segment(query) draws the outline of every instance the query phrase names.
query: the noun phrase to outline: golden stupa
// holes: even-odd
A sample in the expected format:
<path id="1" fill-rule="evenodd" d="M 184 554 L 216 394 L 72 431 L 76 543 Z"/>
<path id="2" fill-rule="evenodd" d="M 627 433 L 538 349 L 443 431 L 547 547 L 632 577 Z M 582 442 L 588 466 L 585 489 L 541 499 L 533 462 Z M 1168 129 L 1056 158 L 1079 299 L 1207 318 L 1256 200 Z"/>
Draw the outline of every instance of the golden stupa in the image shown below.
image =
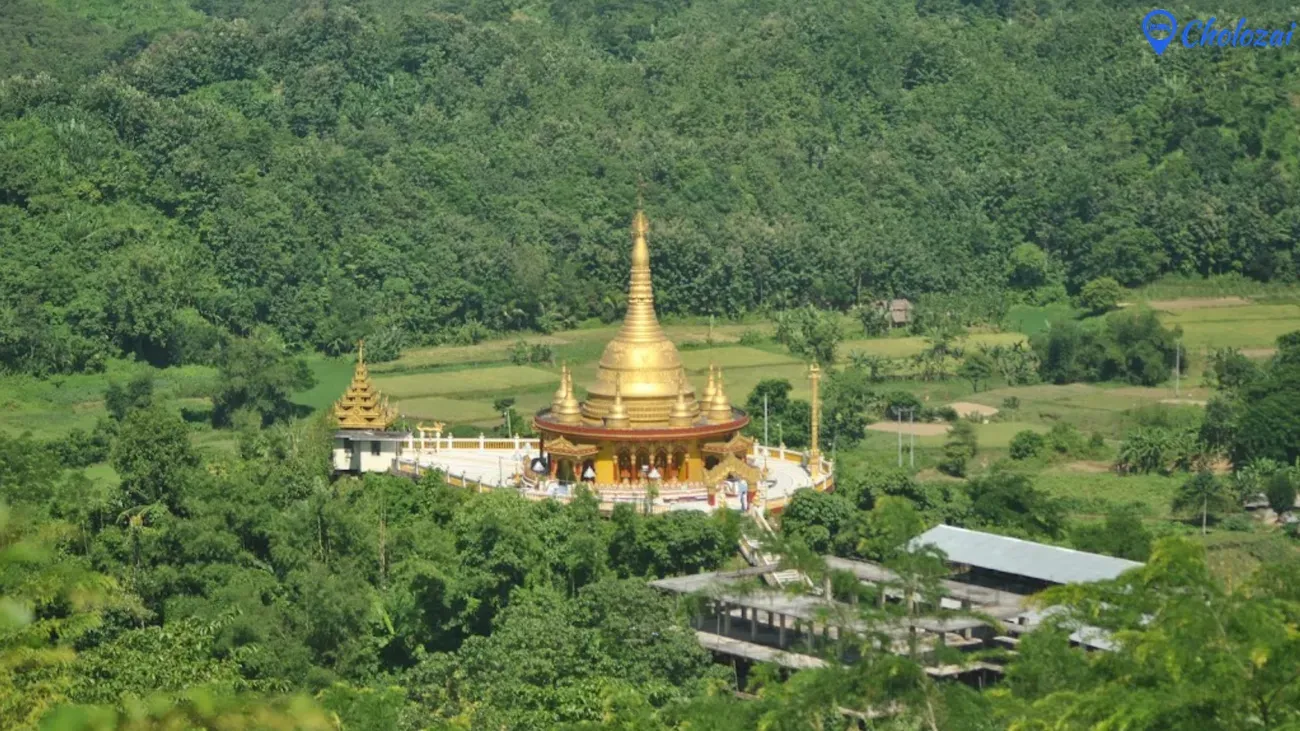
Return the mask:
<path id="1" fill-rule="evenodd" d="M 757 472 L 744 459 L 753 443 L 739 433 L 750 421 L 743 411 L 733 408 L 723 389 L 721 371 L 710 366 L 709 388 L 702 400 L 697 398 L 683 367 L 679 352 L 660 326 L 655 312 L 648 241 L 649 223 L 644 211 L 637 209 L 632 222 L 632 251 L 627 313 L 621 329 L 607 345 L 600 360 L 596 379 L 579 405 L 574 394 L 571 371 L 565 366 L 550 408 L 540 412 L 534 420 L 553 476 L 566 480 L 583 480 L 601 486 L 651 481 L 713 485 L 731 475 L 757 480 Z"/>
<path id="2" fill-rule="evenodd" d="M 334 406 L 333 412 L 341 429 L 373 430 L 384 431 L 396 418 L 396 411 L 389 407 L 386 397 L 382 397 L 371 381 L 364 360 L 364 341 L 358 344 L 357 362 L 352 380 L 344 395 Z"/>
<path id="3" fill-rule="evenodd" d="M 582 408 L 584 422 L 599 425 L 613 406 L 616 389 L 621 385 L 622 397 L 633 426 L 666 425 L 678 396 L 679 384 L 685 383 L 685 398 L 690 411 L 698 412 L 700 408 L 693 389 L 686 378 L 677 348 L 667 337 L 659 323 L 655 312 L 648 243 L 649 223 L 643 211 L 637 210 L 632 223 L 633 244 L 626 316 L 620 331 L 607 345 L 600 360 L 596 381 L 588 390 L 588 398 Z"/>

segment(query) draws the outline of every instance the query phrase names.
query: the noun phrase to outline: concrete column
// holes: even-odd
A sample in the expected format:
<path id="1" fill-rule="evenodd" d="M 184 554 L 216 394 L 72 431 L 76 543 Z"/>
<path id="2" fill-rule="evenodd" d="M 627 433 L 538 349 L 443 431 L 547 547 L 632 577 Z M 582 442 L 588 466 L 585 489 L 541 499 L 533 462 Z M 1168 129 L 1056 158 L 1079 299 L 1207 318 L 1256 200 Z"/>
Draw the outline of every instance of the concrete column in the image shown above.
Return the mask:
<path id="1" fill-rule="evenodd" d="M 721 604 L 714 604 L 715 616 L 715 634 L 722 634 L 722 623 Z"/>
<path id="2" fill-rule="evenodd" d="M 749 618 L 750 622 L 750 631 L 749 635 L 751 640 L 755 640 L 757 635 L 758 615 L 758 609 L 751 609 Z"/>
<path id="3" fill-rule="evenodd" d="M 785 648 L 786 644 L 786 617 L 782 614 L 777 614 L 778 638 L 778 647 Z"/>
<path id="4" fill-rule="evenodd" d="M 731 630 L 731 606 L 724 604 L 723 607 L 724 615 L 723 613 L 724 634 L 730 634 Z"/>

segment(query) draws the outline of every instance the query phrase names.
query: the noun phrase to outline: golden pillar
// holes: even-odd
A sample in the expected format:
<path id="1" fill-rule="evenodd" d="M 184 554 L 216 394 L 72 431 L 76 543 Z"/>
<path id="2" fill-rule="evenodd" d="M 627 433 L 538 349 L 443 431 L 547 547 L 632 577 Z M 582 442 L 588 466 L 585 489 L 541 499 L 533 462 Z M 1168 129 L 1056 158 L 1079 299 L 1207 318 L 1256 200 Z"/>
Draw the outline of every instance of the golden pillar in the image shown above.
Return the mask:
<path id="1" fill-rule="evenodd" d="M 820 470 L 819 436 L 820 420 L 819 383 L 821 370 L 815 362 L 810 365 L 809 372 L 809 378 L 811 382 L 811 427 L 809 461 L 809 469 L 811 476 L 817 477 Z"/>

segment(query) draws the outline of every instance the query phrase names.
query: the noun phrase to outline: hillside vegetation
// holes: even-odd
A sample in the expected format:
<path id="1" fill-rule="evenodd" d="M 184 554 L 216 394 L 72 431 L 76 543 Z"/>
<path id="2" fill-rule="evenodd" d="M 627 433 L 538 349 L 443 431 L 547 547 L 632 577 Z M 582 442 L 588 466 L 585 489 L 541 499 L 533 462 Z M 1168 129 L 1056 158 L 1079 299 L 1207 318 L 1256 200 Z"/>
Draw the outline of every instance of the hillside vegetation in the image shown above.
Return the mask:
<path id="1" fill-rule="evenodd" d="M 112 357 L 135 354 L 155 364 L 209 363 L 220 340 L 268 324 L 291 346 L 339 353 L 361 335 L 387 347 L 477 341 L 493 331 L 559 328 L 621 314 L 630 216 L 640 180 L 651 217 L 658 303 L 662 313 L 733 315 L 810 303 L 839 310 L 889 293 L 923 299 L 937 292 L 988 309 L 1057 302 L 1103 274 L 1132 287 L 1161 276 L 1233 273 L 1261 280 L 1294 280 L 1300 213 L 1296 53 L 1176 48 L 1157 59 L 1138 32 L 1139 3 L 1024 1 L 604 2 L 409 1 L 329 2 L 15 0 L 0 11 L 0 256 L 0 362 L 7 370 L 43 374 L 97 369 Z M 1235 10 L 1263 25 L 1283 25 L 1269 2 L 1249 2 Z"/>

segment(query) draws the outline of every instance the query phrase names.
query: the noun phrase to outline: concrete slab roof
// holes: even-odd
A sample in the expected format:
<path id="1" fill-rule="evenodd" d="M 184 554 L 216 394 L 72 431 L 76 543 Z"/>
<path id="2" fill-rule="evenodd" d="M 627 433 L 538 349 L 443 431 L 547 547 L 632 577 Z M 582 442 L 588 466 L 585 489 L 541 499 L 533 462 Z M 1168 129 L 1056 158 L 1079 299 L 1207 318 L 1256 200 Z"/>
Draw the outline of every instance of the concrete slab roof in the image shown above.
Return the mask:
<path id="1" fill-rule="evenodd" d="M 951 562 L 1057 584 L 1090 582 L 1113 579 L 1126 571 L 1143 566 L 1142 563 L 1004 536 L 945 525 L 939 525 L 914 538 L 911 545 L 932 545 L 943 551 Z"/>

